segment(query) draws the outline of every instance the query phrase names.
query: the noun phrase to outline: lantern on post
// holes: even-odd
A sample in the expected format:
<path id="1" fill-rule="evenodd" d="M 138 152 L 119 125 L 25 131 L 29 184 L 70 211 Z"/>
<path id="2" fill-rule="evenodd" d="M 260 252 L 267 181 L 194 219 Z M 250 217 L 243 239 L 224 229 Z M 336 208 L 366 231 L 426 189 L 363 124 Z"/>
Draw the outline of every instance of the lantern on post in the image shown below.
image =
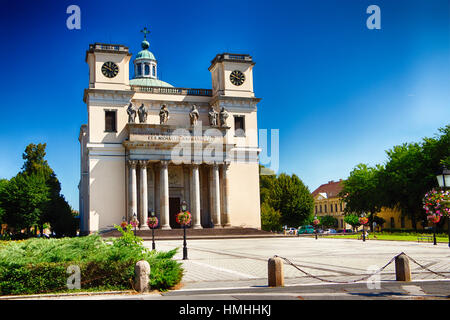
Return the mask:
<path id="1" fill-rule="evenodd" d="M 157 217 L 156 217 L 154 212 L 152 211 L 149 218 L 148 217 L 147 223 L 148 227 L 152 230 L 152 250 L 155 250 L 154 230 L 158 225 L 159 222 Z"/>
<path id="2" fill-rule="evenodd" d="M 176 221 L 183 227 L 183 260 L 187 260 L 188 258 L 187 252 L 186 231 L 186 226 L 190 224 L 191 222 L 191 216 L 190 212 L 187 211 L 188 206 L 186 201 L 184 200 L 183 199 L 181 206 L 182 212 L 178 213 L 176 217 Z"/>

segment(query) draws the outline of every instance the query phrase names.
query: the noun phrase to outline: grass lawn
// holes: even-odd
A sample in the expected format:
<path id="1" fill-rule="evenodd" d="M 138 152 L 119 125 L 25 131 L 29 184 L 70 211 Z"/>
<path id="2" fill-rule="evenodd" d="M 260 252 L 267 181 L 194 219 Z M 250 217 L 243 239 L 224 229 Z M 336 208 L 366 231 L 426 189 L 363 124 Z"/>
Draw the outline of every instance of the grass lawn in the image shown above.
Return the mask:
<path id="1" fill-rule="evenodd" d="M 405 234 L 407 235 L 397 234 L 376 234 L 376 239 L 373 238 L 373 233 L 369 235 L 369 240 L 384 240 L 407 241 L 411 241 L 418 242 L 417 238 L 423 234 L 417 235 L 413 235 Z M 356 239 L 361 236 L 360 232 L 359 234 L 337 235 L 326 235 L 323 237 L 332 238 Z M 438 243 L 448 243 L 448 236 L 438 235 L 437 234 L 436 239 Z M 420 240 L 426 242 L 428 241 L 426 240 Z M 431 234 L 426 234 L 429 235 Z"/>

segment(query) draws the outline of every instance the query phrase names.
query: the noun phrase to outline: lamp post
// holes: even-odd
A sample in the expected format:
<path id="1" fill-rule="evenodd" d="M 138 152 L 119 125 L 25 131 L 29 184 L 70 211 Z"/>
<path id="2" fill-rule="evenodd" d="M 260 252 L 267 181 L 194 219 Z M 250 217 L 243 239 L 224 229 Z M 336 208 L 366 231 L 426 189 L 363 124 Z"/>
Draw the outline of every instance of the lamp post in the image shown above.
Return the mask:
<path id="1" fill-rule="evenodd" d="M 136 237 L 136 230 L 138 222 L 136 213 L 133 214 L 132 224 L 134 224 L 134 234 Z"/>
<path id="2" fill-rule="evenodd" d="M 439 186 L 444 190 L 448 187 L 450 187 L 450 170 L 446 168 L 445 164 L 439 172 L 438 172 L 436 176 Z M 449 246 L 450 248 L 450 214 L 448 214 L 448 224 Z M 434 237 L 434 241 L 436 241 L 435 239 Z"/>
<path id="3" fill-rule="evenodd" d="M 187 260 L 188 258 L 187 250 L 186 233 L 186 223 L 183 223 L 183 260 Z M 181 204 L 181 208 L 183 213 L 185 213 L 187 210 L 187 203 L 184 199 Z"/>
<path id="4" fill-rule="evenodd" d="M 362 222 L 365 221 L 366 216 L 364 212 L 360 215 L 360 220 L 363 226 L 362 235 L 362 239 L 364 243 L 366 239 L 365 236 L 365 224 L 367 224 Z"/>
<path id="5" fill-rule="evenodd" d="M 317 217 L 317 215 L 315 215 L 314 218 L 313 222 L 314 226 L 315 239 L 317 240 L 318 239 L 317 226 L 320 222 Z"/>
<path id="6" fill-rule="evenodd" d="M 158 224 L 158 220 L 155 216 L 155 212 L 151 211 L 150 216 L 150 217 L 147 222 L 149 227 L 151 228 L 152 232 L 152 250 L 155 250 L 154 230 L 154 229 Z"/>

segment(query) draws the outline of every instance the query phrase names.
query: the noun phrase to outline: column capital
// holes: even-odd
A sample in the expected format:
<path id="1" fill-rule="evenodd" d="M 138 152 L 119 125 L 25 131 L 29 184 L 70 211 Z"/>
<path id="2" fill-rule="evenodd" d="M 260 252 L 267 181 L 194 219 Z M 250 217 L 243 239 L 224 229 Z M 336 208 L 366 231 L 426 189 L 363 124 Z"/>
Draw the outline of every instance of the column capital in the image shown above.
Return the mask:
<path id="1" fill-rule="evenodd" d="M 141 168 L 145 168 L 149 165 L 149 161 L 147 160 L 138 160 L 139 165 Z"/>
<path id="2" fill-rule="evenodd" d="M 167 160 L 161 160 L 160 163 L 162 168 L 164 168 L 164 169 L 168 167 L 169 161 Z"/>
<path id="3" fill-rule="evenodd" d="M 128 164 L 131 168 L 135 168 L 137 164 L 137 160 L 128 160 Z"/>

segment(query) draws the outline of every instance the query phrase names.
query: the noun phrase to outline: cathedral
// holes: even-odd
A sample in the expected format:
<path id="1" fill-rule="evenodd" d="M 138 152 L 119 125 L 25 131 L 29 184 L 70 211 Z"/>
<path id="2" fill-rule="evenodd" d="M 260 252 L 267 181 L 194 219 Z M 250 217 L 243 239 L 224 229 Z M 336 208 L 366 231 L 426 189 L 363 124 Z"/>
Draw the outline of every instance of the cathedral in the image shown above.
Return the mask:
<path id="1" fill-rule="evenodd" d="M 260 210 L 257 119 L 257 103 L 261 100 L 255 97 L 253 89 L 253 72 L 254 62 L 249 54 L 218 53 L 210 63 L 212 89 L 180 88 L 162 80 L 158 75 L 158 65 L 144 31 L 144 39 L 141 44 L 142 49 L 132 60 L 132 76 L 130 80 L 130 61 L 133 56 L 128 47 L 122 45 L 96 43 L 89 45 L 85 59 L 89 67 L 89 86 L 84 91 L 83 100 L 87 105 L 88 123 L 81 126 L 79 135 L 80 149 L 80 167 L 79 200 L 81 234 L 110 230 L 123 221 L 138 220 L 140 229 L 147 229 L 148 216 L 158 216 L 160 229 L 180 228 L 175 219 L 183 204 L 192 215 L 191 228 L 247 227 L 261 229 Z"/>

